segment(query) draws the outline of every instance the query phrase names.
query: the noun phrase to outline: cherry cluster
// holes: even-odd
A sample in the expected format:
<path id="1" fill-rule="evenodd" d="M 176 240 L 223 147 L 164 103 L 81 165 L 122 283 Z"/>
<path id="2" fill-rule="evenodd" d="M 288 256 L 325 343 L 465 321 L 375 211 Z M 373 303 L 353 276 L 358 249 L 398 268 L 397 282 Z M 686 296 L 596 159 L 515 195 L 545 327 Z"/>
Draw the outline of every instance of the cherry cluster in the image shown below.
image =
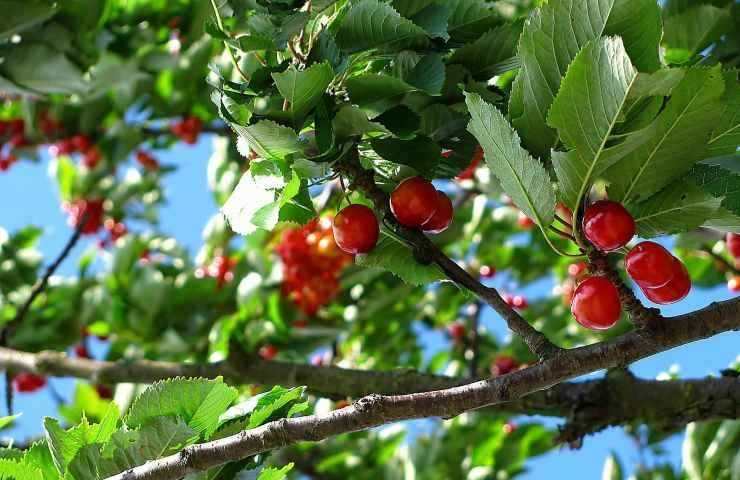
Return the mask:
<path id="1" fill-rule="evenodd" d="M 195 274 L 196 278 L 202 278 L 206 277 L 215 278 L 217 283 L 217 288 L 221 288 L 225 285 L 233 280 L 234 276 L 233 270 L 237 263 L 236 259 L 227 256 L 223 254 L 219 253 L 212 260 L 210 264 L 200 267 L 195 270 Z"/>
<path id="2" fill-rule="evenodd" d="M 333 219 L 334 229 L 330 218 L 325 217 L 311 221 L 302 227 L 291 228 L 284 231 L 276 250 L 283 263 L 282 293 L 308 316 L 314 316 L 321 307 L 329 303 L 339 291 L 339 276 L 344 267 L 352 262 L 352 258 L 335 240 L 337 218 Z M 343 210 L 347 216 L 346 210 L 360 205 L 353 205 Z M 374 215 L 370 210 L 376 229 L 377 225 Z M 342 221 L 340 216 L 339 226 Z M 354 227 L 351 223 L 350 228 Z"/>
<path id="3" fill-rule="evenodd" d="M 28 144 L 28 140 L 25 136 L 25 121 L 21 118 L 12 118 L 14 119 L 0 120 L 0 138 L 3 142 L 3 145 L 0 145 L 0 171 L 6 171 L 17 161 L 17 157 L 13 154 L 13 150 L 24 146 Z M 4 145 L 8 146 L 7 150 Z"/>
<path id="4" fill-rule="evenodd" d="M 662 305 L 674 303 L 686 297 L 691 289 L 691 281 L 686 268 L 683 263 L 662 246 L 654 242 L 646 241 L 640 243 L 630 250 L 625 259 L 626 271 L 650 301 Z M 617 288 L 610 280 L 603 276 L 588 275 L 580 281 L 573 293 L 571 311 L 578 322 L 585 327 L 598 330 L 611 328 L 621 317 L 621 305 Z M 582 227 L 584 235 L 599 251 L 610 252 L 625 247 L 635 234 L 635 223 L 633 218 L 621 204 L 603 199 L 592 204 L 585 210 Z M 579 276 L 586 268 L 577 263 L 573 268 L 573 276 Z"/>
<path id="5" fill-rule="evenodd" d="M 401 225 L 411 228 L 421 228 L 425 233 L 437 234 L 442 232 L 448 228 L 452 221 L 453 215 L 453 205 L 449 198 L 442 192 L 436 189 L 431 182 L 418 176 L 405 179 L 395 188 L 390 197 L 390 209 L 396 219 Z M 362 205 L 350 205 L 339 212 L 334 219 L 333 229 L 337 244 L 345 253 L 354 254 L 367 253 L 373 249 L 377 242 L 379 234 L 379 228 L 377 219 L 373 211 L 369 207 Z"/>
<path id="6" fill-rule="evenodd" d="M 88 136 L 83 134 L 79 134 L 60 140 L 50 146 L 49 151 L 52 156 L 67 155 L 78 153 L 82 155 L 81 161 L 84 166 L 91 170 L 96 168 L 100 163 L 102 156 L 100 149 L 96 146 Z"/>
<path id="7" fill-rule="evenodd" d="M 201 121 L 198 117 L 192 116 L 186 116 L 181 120 L 174 122 L 170 125 L 170 131 L 184 142 L 191 145 L 196 143 L 203 126 Z"/>

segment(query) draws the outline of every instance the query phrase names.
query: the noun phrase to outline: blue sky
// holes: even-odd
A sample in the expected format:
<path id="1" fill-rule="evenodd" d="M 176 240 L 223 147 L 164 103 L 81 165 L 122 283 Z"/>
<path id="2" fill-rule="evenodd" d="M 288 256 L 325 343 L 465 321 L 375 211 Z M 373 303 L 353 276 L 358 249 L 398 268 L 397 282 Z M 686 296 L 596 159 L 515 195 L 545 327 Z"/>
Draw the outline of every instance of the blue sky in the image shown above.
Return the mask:
<path id="1" fill-rule="evenodd" d="M 70 235 L 53 181 L 47 176 L 48 162 L 45 158 L 40 164 L 17 163 L 10 171 L 0 175 L 0 226 L 11 232 L 28 224 L 42 226 L 45 232 L 39 245 L 47 260 L 59 252 Z M 167 152 L 156 152 L 161 162 L 178 166 L 178 170 L 166 179 L 167 204 L 161 209 L 161 231 L 175 237 L 194 254 L 200 245 L 202 227 L 214 212 L 216 207 L 206 186 L 206 166 L 210 151 L 210 139 L 204 136 L 195 147 L 179 144 Z M 522 478 L 529 480 L 550 479 L 555 471 L 575 480 L 600 478 L 603 461 L 610 451 L 616 452 L 630 472 L 641 459 L 649 465 L 658 460 L 680 464 L 681 435 L 677 435 L 666 441 L 667 455 L 658 459 L 647 454 L 643 458 L 631 439 L 620 430 L 614 428 L 586 439 L 581 451 L 557 450 L 529 462 L 529 471 Z M 740 353 L 740 332 L 734 332 L 672 350 L 634 364 L 631 368 L 637 375 L 651 378 L 679 363 L 681 376 L 698 377 L 714 373 L 730 364 Z M 15 427 L 3 433 L 18 439 L 38 435 L 41 431 L 42 416 L 56 415 L 54 402 L 48 388 L 37 395 L 16 395 L 16 409 L 24 413 Z M 686 300 L 663 309 L 664 314 L 674 315 L 690 311 L 714 301 L 730 298 L 730 294 L 723 285 L 711 290 L 694 289 Z M 491 311 L 485 311 L 482 324 L 498 335 L 507 335 L 503 322 Z M 523 292 L 530 298 L 548 294 L 553 285 L 548 281 L 541 281 L 528 286 Z M 61 269 L 61 273 L 75 273 L 75 257 L 91 245 L 83 240 Z M 64 396 L 69 396 L 75 381 L 67 379 L 53 379 L 52 384 Z M 444 347 L 443 336 L 429 333 L 424 339 L 430 349 Z M 102 345 L 94 342 L 93 353 L 100 353 Z M 558 422 L 545 418 L 546 425 L 554 426 Z"/>

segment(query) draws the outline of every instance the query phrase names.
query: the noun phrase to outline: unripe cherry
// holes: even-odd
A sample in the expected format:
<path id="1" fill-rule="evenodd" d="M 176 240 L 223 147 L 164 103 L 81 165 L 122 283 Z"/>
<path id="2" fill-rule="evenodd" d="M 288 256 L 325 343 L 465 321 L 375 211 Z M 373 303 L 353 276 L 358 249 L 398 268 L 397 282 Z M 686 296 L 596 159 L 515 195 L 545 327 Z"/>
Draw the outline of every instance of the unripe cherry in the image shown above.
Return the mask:
<path id="1" fill-rule="evenodd" d="M 359 204 L 353 204 L 343 209 L 334 217 L 333 224 L 333 233 L 336 244 L 345 252 L 351 254 L 360 254 L 370 252 L 375 246 L 379 236 L 379 227 L 377 219 L 374 213 L 369 207 Z"/>
<path id="2" fill-rule="evenodd" d="M 685 298 L 691 290 L 691 280 L 685 265 L 678 259 L 673 257 L 673 277 L 666 285 L 656 288 L 642 288 L 643 292 L 650 301 L 657 304 L 664 305 L 675 303 Z"/>
<path id="3" fill-rule="evenodd" d="M 587 328 L 597 330 L 607 329 L 616 324 L 621 315 L 621 306 L 617 289 L 607 278 L 600 276 L 591 276 L 583 280 L 576 288 L 571 306 L 571 311 L 578 323 Z"/>
<path id="4" fill-rule="evenodd" d="M 726 236 L 726 242 L 728 250 L 732 256 L 736 259 L 740 259 L 740 234 L 729 232 Z"/>
<path id="5" fill-rule="evenodd" d="M 630 213 L 619 203 L 606 200 L 602 200 L 594 203 L 587 207 L 583 219 L 583 231 L 587 239 L 601 251 L 611 251 L 622 247 L 628 243 L 635 234 L 635 222 Z"/>
<path id="6" fill-rule="evenodd" d="M 390 201 L 390 207 L 393 214 L 399 223 L 407 227 L 416 228 L 420 227 L 430 220 L 436 211 L 438 199 L 437 195 L 437 191 L 430 181 L 418 176 L 408 178 L 401 182 L 391 194 Z"/>
<path id="7" fill-rule="evenodd" d="M 651 241 L 644 241 L 635 246 L 627 255 L 625 259 L 626 270 L 632 279 L 642 288 L 657 288 L 667 284 L 674 277 L 674 258 L 672 254 L 661 245 Z"/>
<path id="8" fill-rule="evenodd" d="M 422 226 L 423 231 L 427 233 L 436 234 L 440 233 L 446 230 L 452 222 L 454 212 L 452 202 L 446 194 L 440 191 L 437 191 L 437 197 L 436 210 L 432 217 L 425 223 Z"/>

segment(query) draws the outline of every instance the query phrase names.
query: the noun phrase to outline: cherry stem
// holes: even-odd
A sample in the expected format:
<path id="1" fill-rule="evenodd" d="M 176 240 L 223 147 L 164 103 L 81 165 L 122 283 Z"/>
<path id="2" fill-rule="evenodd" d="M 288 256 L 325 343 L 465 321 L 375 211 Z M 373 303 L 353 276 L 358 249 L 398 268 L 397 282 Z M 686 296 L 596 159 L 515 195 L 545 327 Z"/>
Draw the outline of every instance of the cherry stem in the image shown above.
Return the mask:
<path id="1" fill-rule="evenodd" d="M 550 226 L 549 229 L 555 233 L 556 233 L 561 236 L 574 242 L 575 242 L 575 238 L 570 234 L 553 226 Z"/>
<path id="2" fill-rule="evenodd" d="M 571 223 L 564 219 L 556 213 L 554 217 L 555 217 L 555 219 L 562 223 L 565 226 L 571 227 L 572 229 L 572 223 Z"/>

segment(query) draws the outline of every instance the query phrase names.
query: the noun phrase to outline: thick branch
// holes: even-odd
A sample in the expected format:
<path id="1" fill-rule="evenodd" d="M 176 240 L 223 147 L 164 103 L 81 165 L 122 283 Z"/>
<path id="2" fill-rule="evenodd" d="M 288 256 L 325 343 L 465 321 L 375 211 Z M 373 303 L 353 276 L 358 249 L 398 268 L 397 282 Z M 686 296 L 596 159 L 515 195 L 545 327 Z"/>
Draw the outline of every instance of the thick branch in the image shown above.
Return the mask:
<path id="1" fill-rule="evenodd" d="M 648 337 L 643 332 L 633 331 L 609 341 L 569 350 L 525 369 L 494 378 L 444 390 L 395 396 L 370 395 L 359 400 L 349 407 L 323 414 L 276 421 L 223 439 L 187 447 L 178 453 L 126 471 L 109 480 L 174 480 L 196 471 L 200 471 L 232 461 L 301 441 L 317 441 L 338 434 L 362 430 L 401 420 L 429 417 L 449 418 L 465 411 L 510 401 L 549 387 L 566 380 L 599 370 L 624 366 L 632 362 L 681 345 L 727 331 L 740 329 L 740 298 L 713 304 L 702 310 L 665 320 L 666 328 L 654 332 Z"/>
<path id="2" fill-rule="evenodd" d="M 561 350 L 548 340 L 546 336 L 533 327 L 503 300 L 496 289 L 486 287 L 446 255 L 420 231 L 401 226 L 390 213 L 388 195 L 376 185 L 373 172 L 362 167 L 357 159 L 351 158 L 335 165 L 335 169 L 352 180 L 352 187 L 362 191 L 374 204 L 376 209 L 397 234 L 413 246 L 415 256 L 419 261 L 436 264 L 446 276 L 460 286 L 469 290 L 481 300 L 492 307 L 505 321 L 510 330 L 520 336 L 535 355 L 541 359 L 557 354 Z"/>

